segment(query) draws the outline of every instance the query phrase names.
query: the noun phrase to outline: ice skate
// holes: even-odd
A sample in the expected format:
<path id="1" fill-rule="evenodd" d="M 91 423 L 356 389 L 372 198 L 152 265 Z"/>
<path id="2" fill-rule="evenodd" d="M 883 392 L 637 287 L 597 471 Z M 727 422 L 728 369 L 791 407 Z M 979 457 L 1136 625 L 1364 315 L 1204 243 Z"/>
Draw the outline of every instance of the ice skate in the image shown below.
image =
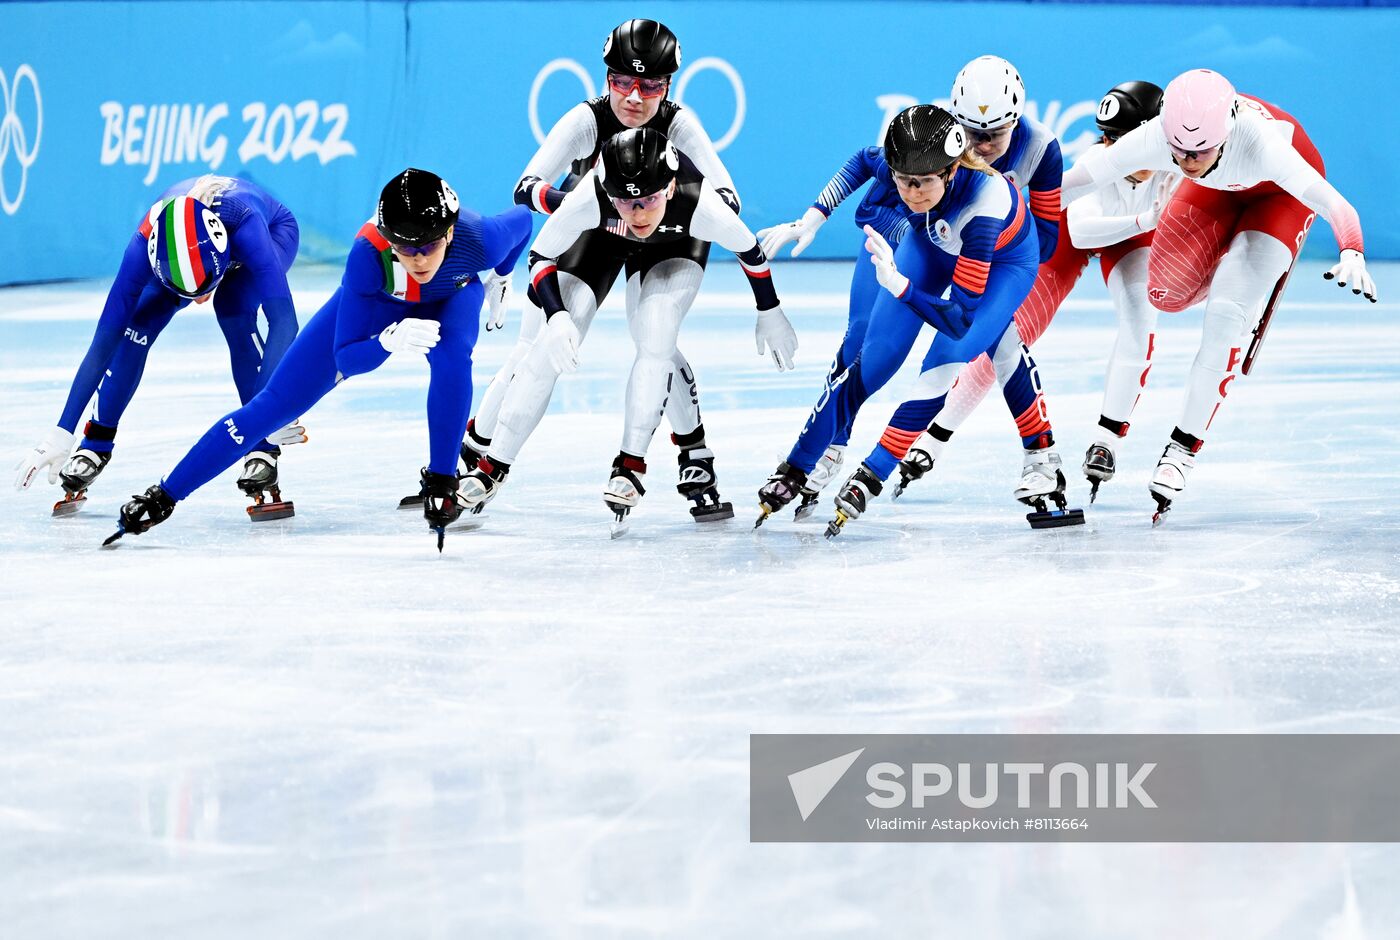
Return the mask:
<path id="1" fill-rule="evenodd" d="M 469 423 L 467 437 L 461 445 L 457 470 L 457 479 L 463 482 L 467 474 L 476 468 L 478 462 L 484 454 L 489 441 L 479 446 Z M 421 488 L 418 493 L 403 498 L 399 501 L 398 510 L 415 510 L 422 507 L 426 494 Z"/>
<path id="2" fill-rule="evenodd" d="M 79 448 L 66 462 L 60 474 L 60 481 L 65 492 L 64 498 L 53 505 L 53 516 L 58 517 L 74 514 L 86 503 L 86 493 L 92 483 L 111 460 L 111 452 L 96 452 L 86 448 Z"/>
<path id="3" fill-rule="evenodd" d="M 831 445 L 826 449 L 801 490 L 801 501 L 794 513 L 794 520 L 800 522 L 812 517 L 818 508 L 820 491 L 836 477 L 844 461 L 844 452 L 847 445 Z"/>
<path id="4" fill-rule="evenodd" d="M 892 499 L 898 499 L 911 483 L 920 479 L 933 468 L 936 461 L 942 454 L 946 441 L 938 438 L 926 430 L 915 441 L 897 467 L 900 477 L 899 483 L 891 494 Z"/>
<path id="5" fill-rule="evenodd" d="M 625 535 L 631 526 L 628 520 L 629 513 L 639 502 L 645 491 L 640 477 L 646 472 L 645 462 L 640 458 L 619 452 L 613 463 L 612 474 L 603 494 L 604 502 L 615 515 L 610 527 L 611 538 L 615 539 Z"/>
<path id="6" fill-rule="evenodd" d="M 697 523 L 726 520 L 734 516 L 732 504 L 721 500 L 717 489 L 713 452 L 702 443 L 699 447 L 681 448 L 678 458 L 679 472 L 677 491 L 695 504 L 689 511 Z"/>
<path id="7" fill-rule="evenodd" d="M 761 513 L 753 526 L 756 530 L 772 513 L 781 509 L 795 499 L 808 480 L 808 474 L 784 461 L 777 468 L 758 492 Z"/>
<path id="8" fill-rule="evenodd" d="M 121 508 L 117 532 L 110 536 L 102 543 L 104 547 L 112 545 L 126 534 L 141 534 L 164 521 L 173 513 L 176 503 L 163 489 L 158 483 L 148 488 L 144 494 L 133 495 L 132 499 Z"/>
<path id="9" fill-rule="evenodd" d="M 460 497 L 465 508 L 475 515 L 479 515 L 490 501 L 495 497 L 507 478 L 510 471 L 510 465 L 494 462 L 488 457 L 481 455 L 471 471 L 460 477 Z"/>
<path id="10" fill-rule="evenodd" d="M 883 482 L 863 463 L 848 480 L 835 499 L 836 511 L 835 518 L 828 523 L 825 533 L 827 540 L 839 535 L 846 523 L 861 516 L 866 510 L 870 502 L 882 492 Z"/>
<path id="11" fill-rule="evenodd" d="M 1025 516 L 1032 528 L 1048 528 L 1084 524 L 1084 512 L 1080 509 L 1068 509 L 1065 495 L 1066 483 L 1059 454 L 1052 447 L 1024 450 L 1023 468 L 1020 483 L 1014 493 L 1015 498 L 1035 510 Z M 1055 510 L 1048 509 L 1047 502 L 1055 504 Z"/>
<path id="12" fill-rule="evenodd" d="M 250 519 L 255 522 L 278 520 L 294 516 L 294 506 L 292 501 L 282 501 L 278 480 L 277 464 L 278 454 L 266 451 L 253 451 L 245 457 L 242 472 L 237 482 L 237 487 L 253 500 L 253 505 L 246 508 Z"/>
<path id="13" fill-rule="evenodd" d="M 459 492 L 459 480 L 455 474 L 439 474 L 426 469 L 421 471 L 422 489 L 426 493 L 423 504 L 423 513 L 428 526 L 437 536 L 437 546 L 440 553 L 443 549 L 447 527 L 456 521 L 462 513 L 464 508 Z"/>
<path id="14" fill-rule="evenodd" d="M 1195 458 L 1190 450 L 1173 439 L 1166 447 L 1155 469 L 1148 489 L 1155 500 L 1157 508 L 1152 517 L 1153 526 L 1159 525 L 1171 507 L 1175 498 L 1184 490 L 1187 474 L 1195 465 Z"/>
<path id="15" fill-rule="evenodd" d="M 1086 452 L 1082 468 L 1085 477 L 1089 480 L 1091 487 L 1090 504 L 1094 503 L 1101 483 L 1111 480 L 1116 472 L 1116 459 L 1112 444 L 1106 441 L 1099 441 L 1090 445 Z"/>

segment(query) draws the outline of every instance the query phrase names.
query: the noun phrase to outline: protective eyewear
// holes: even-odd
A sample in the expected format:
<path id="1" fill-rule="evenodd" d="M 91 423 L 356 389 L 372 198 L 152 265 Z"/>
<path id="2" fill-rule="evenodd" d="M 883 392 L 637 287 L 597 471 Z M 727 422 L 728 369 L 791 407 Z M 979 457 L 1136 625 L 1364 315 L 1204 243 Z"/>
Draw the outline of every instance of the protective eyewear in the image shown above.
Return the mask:
<path id="1" fill-rule="evenodd" d="M 907 175 L 891 171 L 892 178 L 898 187 L 918 189 L 932 185 L 935 180 L 943 181 L 946 185 L 948 171 L 934 174 L 919 176 Z"/>
<path id="2" fill-rule="evenodd" d="M 666 194 L 665 189 L 644 197 L 628 198 L 611 197 L 612 202 L 619 212 L 654 209 L 664 201 Z"/>
<path id="3" fill-rule="evenodd" d="M 391 243 L 391 247 L 395 253 L 407 257 L 418 257 L 433 254 L 444 242 L 446 238 L 440 238 L 419 246 L 400 245 Z"/>
<path id="4" fill-rule="evenodd" d="M 1219 151 L 1219 145 L 1198 150 L 1187 150 L 1180 148 L 1169 142 L 1169 148 L 1173 155 L 1179 160 L 1193 160 L 1204 159 L 1214 155 Z"/>
<path id="5" fill-rule="evenodd" d="M 669 85 L 669 78 L 642 78 L 609 71 L 607 78 L 610 89 L 620 95 L 626 96 L 636 89 L 641 98 L 652 98 L 664 95 Z"/>
<path id="6" fill-rule="evenodd" d="M 998 128 L 987 130 L 982 130 L 964 127 L 973 144 L 1000 142 L 1007 138 L 1014 128 L 1014 122 Z"/>

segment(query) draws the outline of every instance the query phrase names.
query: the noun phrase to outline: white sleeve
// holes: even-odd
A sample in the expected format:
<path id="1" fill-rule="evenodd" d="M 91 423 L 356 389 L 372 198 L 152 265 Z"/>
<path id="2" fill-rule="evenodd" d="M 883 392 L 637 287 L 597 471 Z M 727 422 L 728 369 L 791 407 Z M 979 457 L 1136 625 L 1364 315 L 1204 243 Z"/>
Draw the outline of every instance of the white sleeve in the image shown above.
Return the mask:
<path id="1" fill-rule="evenodd" d="M 757 238 L 716 192 L 707 178 L 702 182 L 701 193 L 691 223 L 691 235 L 699 240 L 712 242 L 736 254 L 747 252 L 757 245 Z"/>
<path id="2" fill-rule="evenodd" d="M 721 160 L 710 138 L 697 116 L 687 109 L 681 109 L 673 119 L 670 129 L 670 138 L 678 149 L 688 157 L 715 188 L 735 189 L 732 178 Z"/>
<path id="3" fill-rule="evenodd" d="M 1137 215 L 1123 216 L 1106 216 L 1099 191 L 1094 191 L 1074 201 L 1067 210 L 1067 224 L 1072 244 L 1079 249 L 1095 249 L 1110 246 L 1141 233 Z"/>
<path id="4" fill-rule="evenodd" d="M 546 138 L 522 172 L 521 179 L 536 177 L 553 184 L 573 161 L 586 157 L 591 153 L 596 143 L 597 123 L 588 104 L 584 102 L 577 105 L 565 114 L 551 129 Z"/>
<path id="5" fill-rule="evenodd" d="M 1085 194 L 1102 187 L 1114 180 L 1144 169 L 1180 173 L 1172 162 L 1158 116 L 1147 122 L 1122 137 L 1112 146 L 1089 151 L 1064 175 L 1061 187 L 1062 204 L 1067 206 Z"/>
<path id="6" fill-rule="evenodd" d="M 556 259 L 571 247 L 582 234 L 598 227 L 601 221 L 594 183 L 594 173 L 590 170 L 565 197 L 555 212 L 547 218 L 530 249 L 532 253 L 545 258 Z"/>

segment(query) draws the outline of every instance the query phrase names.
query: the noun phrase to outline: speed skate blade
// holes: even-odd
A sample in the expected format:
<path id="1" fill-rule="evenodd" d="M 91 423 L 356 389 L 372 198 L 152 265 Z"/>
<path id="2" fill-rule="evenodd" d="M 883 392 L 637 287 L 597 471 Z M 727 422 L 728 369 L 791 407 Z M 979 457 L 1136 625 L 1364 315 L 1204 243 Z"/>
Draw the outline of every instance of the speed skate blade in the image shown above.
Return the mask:
<path id="1" fill-rule="evenodd" d="M 630 528 L 630 523 L 625 520 L 615 520 L 610 525 L 610 539 L 615 540 L 621 538 L 627 534 Z"/>
<path id="2" fill-rule="evenodd" d="M 486 524 L 488 518 L 483 515 L 465 513 L 445 528 L 450 532 L 468 532 L 478 530 Z"/>
<path id="3" fill-rule="evenodd" d="M 425 498 L 420 494 L 414 495 L 405 497 L 400 500 L 397 507 L 398 510 L 421 510 Z"/>
<path id="4" fill-rule="evenodd" d="M 734 517 L 735 513 L 731 502 L 722 502 L 717 504 L 702 506 L 692 506 L 689 511 L 695 522 L 701 524 L 726 520 Z"/>
<path id="5" fill-rule="evenodd" d="M 1068 509 L 1064 510 L 1054 510 L 1043 512 L 1034 512 L 1026 514 L 1026 519 L 1033 529 L 1055 528 L 1085 524 L 1085 516 L 1082 509 Z"/>
<path id="6" fill-rule="evenodd" d="M 56 518 L 72 515 L 78 512 L 86 502 L 86 496 L 82 493 L 67 496 L 62 500 L 54 504 L 51 515 Z"/>
<path id="7" fill-rule="evenodd" d="M 807 501 L 804 496 L 804 500 L 794 511 L 794 522 L 817 521 L 814 517 L 820 503 L 819 498 L 814 498 Z"/>
<path id="8" fill-rule="evenodd" d="M 256 522 L 272 521 L 295 516 L 294 505 L 291 501 L 280 501 L 278 502 L 265 502 L 261 504 L 247 507 L 247 512 L 251 521 Z"/>

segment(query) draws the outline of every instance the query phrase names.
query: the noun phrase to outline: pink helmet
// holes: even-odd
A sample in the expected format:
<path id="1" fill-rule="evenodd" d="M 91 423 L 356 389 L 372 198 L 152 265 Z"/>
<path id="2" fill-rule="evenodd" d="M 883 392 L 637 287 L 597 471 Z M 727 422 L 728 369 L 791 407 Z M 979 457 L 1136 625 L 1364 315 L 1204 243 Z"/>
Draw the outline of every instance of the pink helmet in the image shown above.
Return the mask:
<path id="1" fill-rule="evenodd" d="M 1233 128 L 1237 108 L 1235 90 L 1229 81 L 1218 73 L 1207 69 L 1196 69 L 1180 74 L 1166 88 L 1161 112 L 1163 129 L 1168 143 L 1178 150 L 1195 152 L 1216 147 L 1225 141 Z"/>

